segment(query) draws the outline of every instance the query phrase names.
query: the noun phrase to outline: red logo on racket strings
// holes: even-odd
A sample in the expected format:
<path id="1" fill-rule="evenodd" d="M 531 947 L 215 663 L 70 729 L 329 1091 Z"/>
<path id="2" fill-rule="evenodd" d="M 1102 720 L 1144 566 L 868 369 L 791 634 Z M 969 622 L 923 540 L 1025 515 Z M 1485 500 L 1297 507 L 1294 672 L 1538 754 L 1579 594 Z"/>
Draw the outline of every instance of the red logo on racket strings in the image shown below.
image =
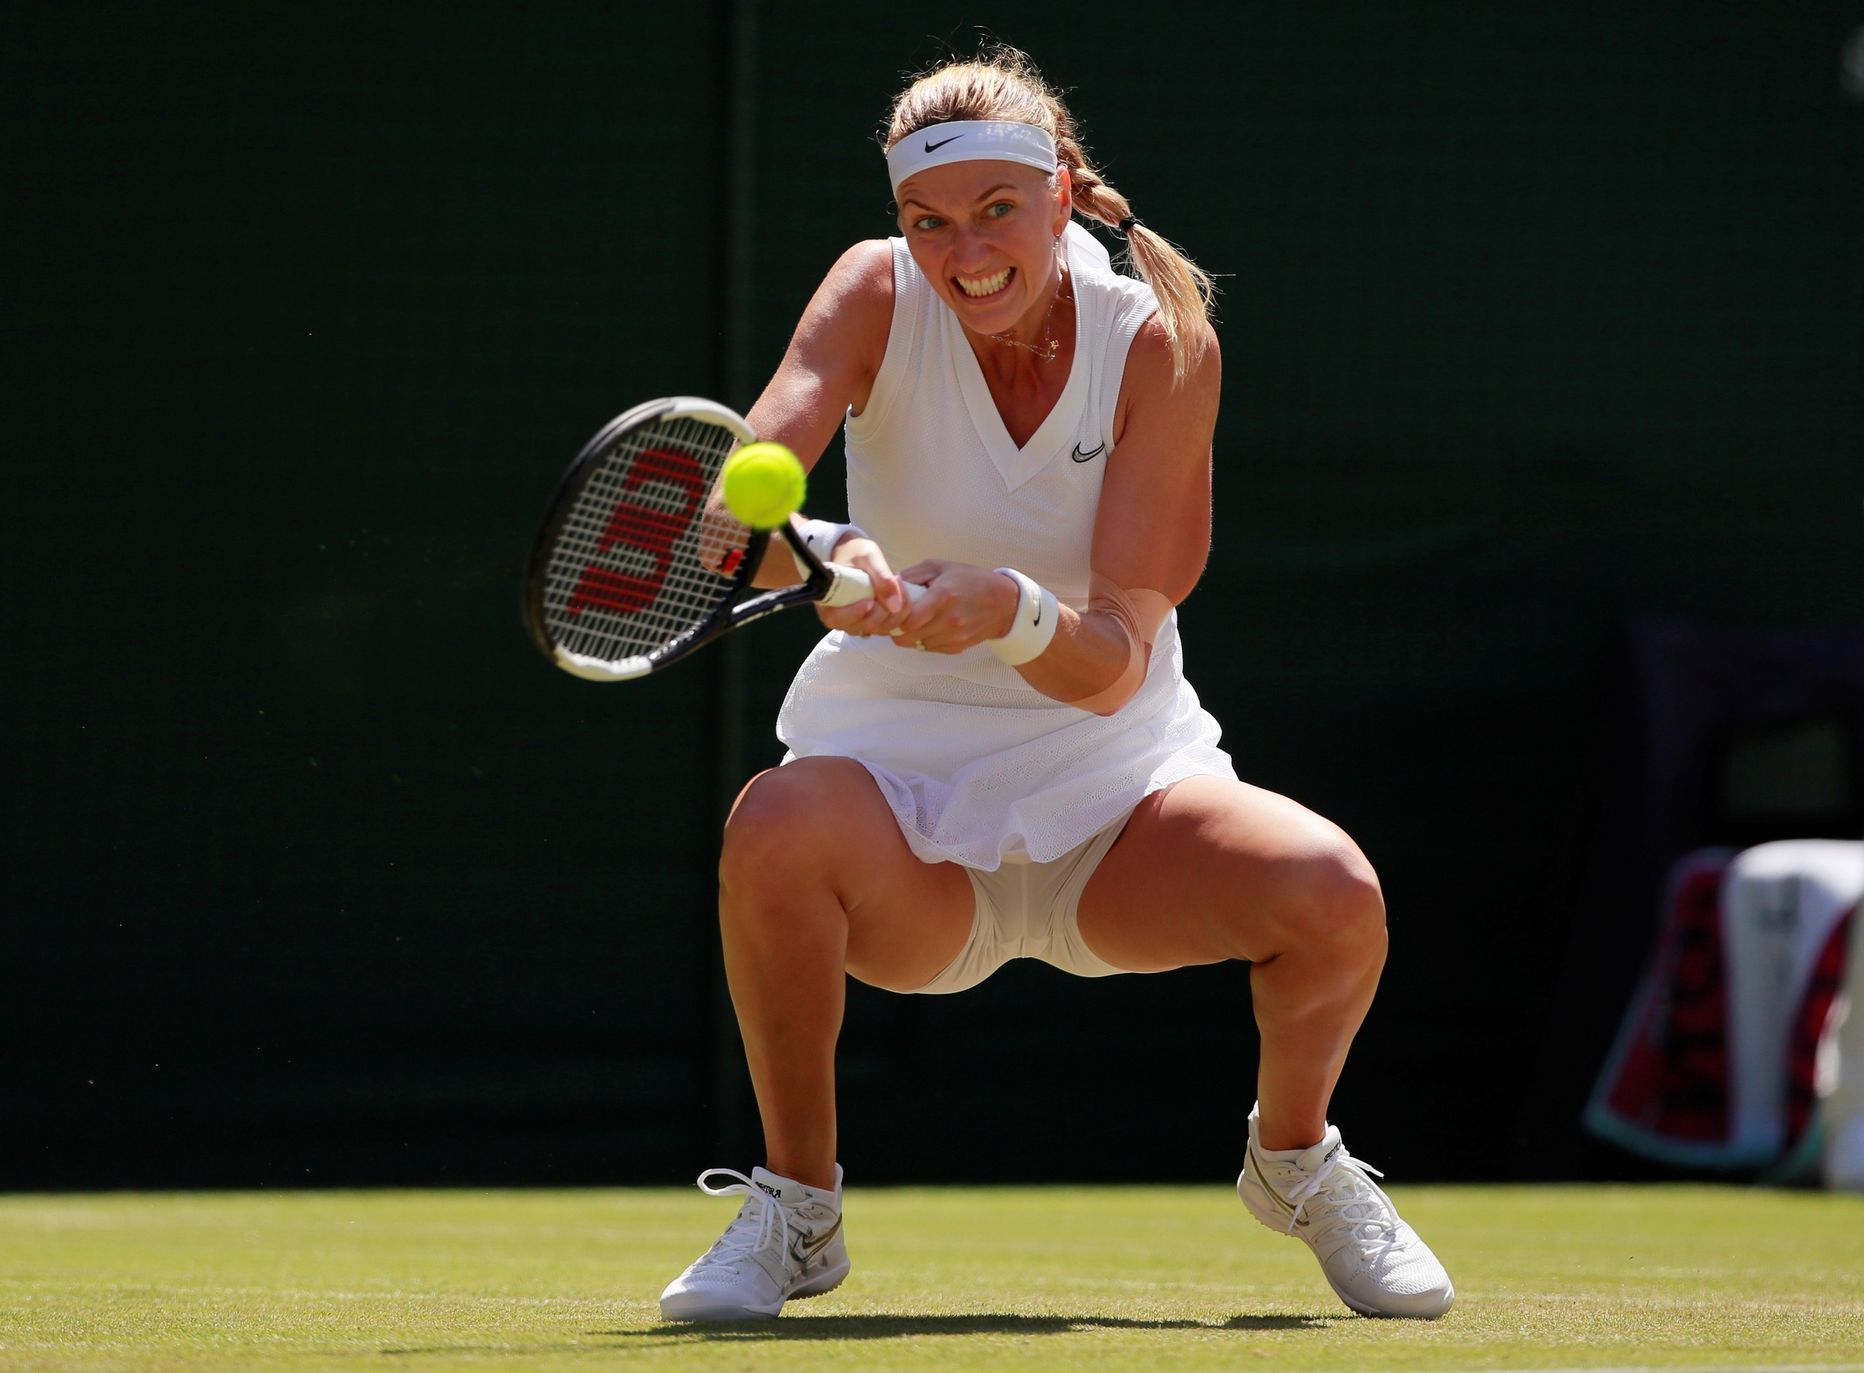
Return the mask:
<path id="1" fill-rule="evenodd" d="M 600 553 L 622 544 L 646 551 L 654 562 L 649 576 L 632 575 L 592 563 L 584 567 L 566 607 L 567 614 L 575 617 L 587 609 L 630 614 L 654 602 L 667 575 L 674 545 L 690 526 L 708 485 L 700 465 L 690 455 L 669 449 L 648 449 L 639 455 L 621 484 L 623 494 L 614 507 L 596 544 Z M 630 496 L 653 482 L 683 490 L 683 507 L 673 512 L 651 508 Z"/>

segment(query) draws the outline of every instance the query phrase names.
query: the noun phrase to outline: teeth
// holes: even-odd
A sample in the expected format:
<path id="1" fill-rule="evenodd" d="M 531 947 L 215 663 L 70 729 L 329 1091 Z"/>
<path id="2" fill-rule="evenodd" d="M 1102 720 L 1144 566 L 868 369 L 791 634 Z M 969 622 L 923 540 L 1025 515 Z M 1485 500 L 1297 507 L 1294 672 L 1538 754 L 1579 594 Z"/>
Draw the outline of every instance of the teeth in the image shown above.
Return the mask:
<path id="1" fill-rule="evenodd" d="M 990 276 L 975 280 L 958 277 L 956 279 L 960 287 L 968 296 L 979 297 L 993 294 L 1002 289 L 1008 282 L 1012 269 L 1006 268 Z"/>

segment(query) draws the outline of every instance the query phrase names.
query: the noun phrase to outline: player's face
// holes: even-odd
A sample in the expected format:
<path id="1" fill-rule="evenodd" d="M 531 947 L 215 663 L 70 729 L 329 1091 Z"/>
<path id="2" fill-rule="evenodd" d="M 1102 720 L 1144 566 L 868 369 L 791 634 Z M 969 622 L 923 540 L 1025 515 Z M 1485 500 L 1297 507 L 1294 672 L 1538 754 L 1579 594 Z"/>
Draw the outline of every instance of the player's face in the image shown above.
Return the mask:
<path id="1" fill-rule="evenodd" d="M 966 161 L 930 168 L 906 180 L 898 189 L 899 222 L 916 264 L 969 331 L 982 334 L 1031 333 L 1039 330 L 1058 290 L 1059 264 L 1055 240 L 1065 227 L 1072 206 L 1065 167 L 1058 173 L 1056 186 L 1041 170 L 1010 162 Z"/>

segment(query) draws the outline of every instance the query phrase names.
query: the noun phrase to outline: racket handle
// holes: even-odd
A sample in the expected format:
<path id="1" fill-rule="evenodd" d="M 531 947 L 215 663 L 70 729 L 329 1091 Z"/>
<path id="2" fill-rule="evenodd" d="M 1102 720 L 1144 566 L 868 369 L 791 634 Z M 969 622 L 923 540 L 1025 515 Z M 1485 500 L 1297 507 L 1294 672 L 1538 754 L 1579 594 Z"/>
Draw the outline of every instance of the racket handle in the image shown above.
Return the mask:
<path id="1" fill-rule="evenodd" d="M 827 561 L 824 566 L 831 576 L 831 584 L 821 603 L 831 606 L 841 606 L 873 598 L 873 582 L 865 572 L 847 565 Z M 915 603 L 925 596 L 925 588 L 913 583 L 903 583 L 910 601 Z"/>

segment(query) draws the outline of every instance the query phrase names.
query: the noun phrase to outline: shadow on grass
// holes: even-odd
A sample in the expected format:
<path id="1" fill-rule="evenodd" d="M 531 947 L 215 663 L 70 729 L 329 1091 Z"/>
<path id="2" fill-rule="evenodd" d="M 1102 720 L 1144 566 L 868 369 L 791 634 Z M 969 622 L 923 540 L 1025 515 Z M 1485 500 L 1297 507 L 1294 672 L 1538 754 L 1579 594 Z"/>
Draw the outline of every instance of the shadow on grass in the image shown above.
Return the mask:
<path id="1" fill-rule="evenodd" d="M 663 1347 L 701 1343 L 736 1343 L 897 1339 L 927 1336 L 960 1336 L 994 1334 L 1041 1335 L 1103 1329 L 1128 1330 L 1195 1330 L 1266 1331 L 1320 1329 L 1357 1318 L 1345 1316 L 1238 1315 L 1220 1323 L 1191 1320 L 1147 1320 L 1098 1315 L 1048 1316 L 1005 1313 L 975 1313 L 943 1315 L 902 1315 L 864 1314 L 801 1316 L 721 1323 L 668 1323 L 644 1329 L 586 1331 L 583 1338 L 635 1342 L 622 1347 Z M 541 1344 L 526 1347 L 450 1345 L 388 1347 L 380 1353 L 393 1357 L 439 1354 L 497 1353 L 509 1357 L 570 1352 L 562 1344 Z"/>
<path id="2" fill-rule="evenodd" d="M 1260 1331 L 1323 1329 L 1352 1317 L 1314 1316 L 1238 1315 L 1218 1324 L 1188 1319 L 1150 1320 L 1097 1315 L 1057 1316 L 998 1313 L 938 1315 L 860 1314 L 786 1317 L 741 1322 L 668 1324 L 645 1330 L 615 1330 L 589 1333 L 603 1337 L 676 1343 L 894 1339 L 927 1336 L 960 1336 L 986 1334 L 1042 1335 L 1101 1329 L 1138 1330 L 1215 1330 Z"/>

